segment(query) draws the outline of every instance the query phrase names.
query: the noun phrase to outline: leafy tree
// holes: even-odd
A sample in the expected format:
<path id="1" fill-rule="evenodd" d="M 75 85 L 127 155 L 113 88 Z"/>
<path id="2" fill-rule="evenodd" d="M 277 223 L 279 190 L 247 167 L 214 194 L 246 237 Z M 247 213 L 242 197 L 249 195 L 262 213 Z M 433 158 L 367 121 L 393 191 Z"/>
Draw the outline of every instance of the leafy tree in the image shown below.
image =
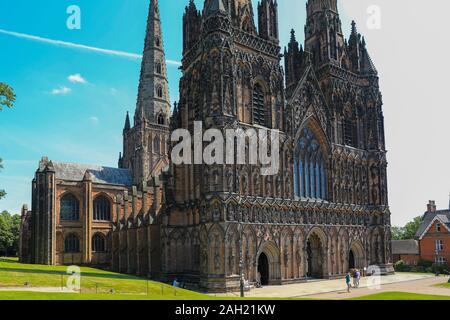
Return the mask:
<path id="1" fill-rule="evenodd" d="M 405 240 L 414 239 L 419 227 L 423 221 L 423 218 L 424 217 L 420 216 L 415 218 L 411 221 L 407 223 L 404 227 L 393 227 L 392 230 L 392 239 L 395 240 Z"/>
<path id="2" fill-rule="evenodd" d="M 2 110 L 4 106 L 11 108 L 15 102 L 16 96 L 12 87 L 5 83 L 0 82 L 0 111 Z M 6 195 L 5 191 L 0 189 L 0 199 L 1 199 Z M 2 160 L 0 157 L 0 169 L 3 169 Z"/>
<path id="3" fill-rule="evenodd" d="M 0 189 L 0 199 L 1 199 L 6 195 L 5 191 Z M 3 169 L 2 159 L 0 157 L 0 169 Z"/>
<path id="4" fill-rule="evenodd" d="M 404 237 L 404 228 L 402 227 L 393 226 L 391 230 L 392 234 L 392 240 L 402 240 Z"/>
<path id="5" fill-rule="evenodd" d="M 19 245 L 20 227 L 20 216 L 16 215 L 11 215 L 8 211 L 3 211 L 0 215 L 0 256 L 14 256 L 18 254 Z"/>
<path id="6" fill-rule="evenodd" d="M 5 106 L 10 108 L 12 107 L 14 102 L 15 102 L 16 96 L 12 87 L 5 83 L 0 83 L 0 112 Z"/>

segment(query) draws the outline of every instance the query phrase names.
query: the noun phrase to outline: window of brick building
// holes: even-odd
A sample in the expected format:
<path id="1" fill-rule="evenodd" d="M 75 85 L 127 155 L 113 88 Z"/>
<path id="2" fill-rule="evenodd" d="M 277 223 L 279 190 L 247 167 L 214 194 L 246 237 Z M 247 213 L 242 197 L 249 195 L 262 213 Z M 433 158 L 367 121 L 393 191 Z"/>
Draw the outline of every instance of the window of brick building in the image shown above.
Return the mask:
<path id="1" fill-rule="evenodd" d="M 110 202 L 107 198 L 103 196 L 98 196 L 94 201 L 94 205 L 93 203 L 94 208 L 93 219 L 96 221 L 110 221 L 111 219 L 111 209 Z"/>
<path id="2" fill-rule="evenodd" d="M 443 251 L 444 249 L 444 245 L 442 240 L 436 240 L 436 250 L 439 251 Z"/>
<path id="3" fill-rule="evenodd" d="M 92 250 L 95 252 L 106 252 L 106 244 L 105 237 L 101 234 L 95 234 L 92 240 Z"/>
<path id="4" fill-rule="evenodd" d="M 80 242 L 78 237 L 74 234 L 70 234 L 65 238 L 64 245 L 64 252 L 67 253 L 79 253 L 80 251 Z"/>
<path id="5" fill-rule="evenodd" d="M 442 224 L 438 223 L 436 225 L 436 230 L 437 232 L 441 232 L 441 225 Z"/>
<path id="6" fill-rule="evenodd" d="M 63 196 L 60 201 L 60 219 L 63 221 L 78 221 L 79 219 L 79 204 L 78 200 L 74 195 L 70 194 Z"/>

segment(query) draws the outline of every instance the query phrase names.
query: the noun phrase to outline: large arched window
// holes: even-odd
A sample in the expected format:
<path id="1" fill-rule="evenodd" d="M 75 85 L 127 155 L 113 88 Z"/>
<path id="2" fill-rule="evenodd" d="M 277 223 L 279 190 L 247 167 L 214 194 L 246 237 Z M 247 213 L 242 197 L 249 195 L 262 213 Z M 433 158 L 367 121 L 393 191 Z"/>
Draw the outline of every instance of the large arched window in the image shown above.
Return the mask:
<path id="1" fill-rule="evenodd" d="M 309 128 L 305 128 L 298 142 L 295 157 L 294 165 L 295 191 L 295 195 L 300 198 L 322 199 L 326 199 L 327 195 L 327 189 L 326 185 L 327 181 L 326 172 L 326 160 L 318 141 L 313 133 Z"/>
<path id="2" fill-rule="evenodd" d="M 79 253 L 80 251 L 80 242 L 78 237 L 74 234 L 70 234 L 65 238 L 64 245 L 64 252 L 67 253 Z"/>
<path id="3" fill-rule="evenodd" d="M 111 219 L 111 207 L 110 202 L 107 198 L 103 196 L 99 196 L 94 200 L 93 207 L 94 207 L 93 218 L 96 221 L 110 221 Z"/>
<path id="4" fill-rule="evenodd" d="M 94 235 L 92 239 L 92 248 L 93 252 L 97 252 L 101 253 L 102 252 L 106 252 L 106 243 L 105 238 L 102 234 L 98 234 L 98 233 Z"/>
<path id="5" fill-rule="evenodd" d="M 264 92 L 260 84 L 256 84 L 254 87 L 253 92 L 253 123 L 258 125 L 265 126 L 266 124 L 265 99 Z"/>
<path id="6" fill-rule="evenodd" d="M 60 217 L 61 221 L 78 221 L 79 219 L 79 204 L 78 200 L 75 196 L 71 194 L 66 194 L 68 195 L 63 196 L 60 201 Z"/>

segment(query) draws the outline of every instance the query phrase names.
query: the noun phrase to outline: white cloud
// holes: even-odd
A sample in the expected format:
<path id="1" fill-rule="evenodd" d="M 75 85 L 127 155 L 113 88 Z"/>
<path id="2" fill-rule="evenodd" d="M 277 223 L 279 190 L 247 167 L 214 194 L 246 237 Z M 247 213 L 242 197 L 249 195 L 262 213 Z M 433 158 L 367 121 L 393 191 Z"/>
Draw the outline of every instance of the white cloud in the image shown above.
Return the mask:
<path id="1" fill-rule="evenodd" d="M 56 88 L 51 91 L 51 94 L 54 95 L 63 95 L 68 94 L 73 90 L 67 87 L 63 86 L 62 87 Z"/>
<path id="2" fill-rule="evenodd" d="M 99 121 L 98 117 L 94 116 L 91 116 L 89 119 L 90 122 L 95 125 L 99 123 Z"/>
<path id="3" fill-rule="evenodd" d="M 8 35 L 19 38 L 40 42 L 58 46 L 60 46 L 77 49 L 115 56 L 129 58 L 138 60 L 142 59 L 142 55 L 138 54 L 121 51 L 100 48 L 69 42 L 58 40 L 50 39 L 32 35 L 21 33 L 0 29 L 0 33 Z M 167 60 L 167 64 L 177 66 L 181 66 L 181 62 L 171 60 Z"/>
<path id="4" fill-rule="evenodd" d="M 87 83 L 86 79 L 81 76 L 82 75 L 78 73 L 69 76 L 68 79 L 70 82 L 75 83 L 85 84 Z"/>

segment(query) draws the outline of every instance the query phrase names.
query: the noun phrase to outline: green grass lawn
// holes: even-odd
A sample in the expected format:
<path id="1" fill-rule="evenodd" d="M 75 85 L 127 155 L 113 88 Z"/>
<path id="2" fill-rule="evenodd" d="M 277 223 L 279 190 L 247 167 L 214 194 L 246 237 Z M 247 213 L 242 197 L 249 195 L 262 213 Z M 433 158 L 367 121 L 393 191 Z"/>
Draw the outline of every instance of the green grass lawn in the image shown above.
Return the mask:
<path id="1" fill-rule="evenodd" d="M 450 300 L 450 296 L 431 295 L 417 294 L 413 293 L 397 292 L 387 292 L 371 295 L 349 299 L 347 300 L 403 300 Z"/>
<path id="2" fill-rule="evenodd" d="M 42 299 L 53 299 L 56 297 L 63 299 L 94 299 L 95 297 L 101 299 L 206 299 L 210 297 L 199 293 L 172 287 L 168 285 L 152 281 L 133 276 L 120 274 L 87 267 L 81 267 L 81 294 L 74 294 L 21 292 L 0 292 L 0 299 L 35 299 L 39 297 L 45 297 Z M 0 258 L 0 287 L 23 287 L 26 283 L 31 287 L 66 287 L 67 280 L 71 276 L 66 272 L 68 267 L 62 266 L 49 266 L 24 264 L 18 263 L 16 259 L 4 258 Z"/>

